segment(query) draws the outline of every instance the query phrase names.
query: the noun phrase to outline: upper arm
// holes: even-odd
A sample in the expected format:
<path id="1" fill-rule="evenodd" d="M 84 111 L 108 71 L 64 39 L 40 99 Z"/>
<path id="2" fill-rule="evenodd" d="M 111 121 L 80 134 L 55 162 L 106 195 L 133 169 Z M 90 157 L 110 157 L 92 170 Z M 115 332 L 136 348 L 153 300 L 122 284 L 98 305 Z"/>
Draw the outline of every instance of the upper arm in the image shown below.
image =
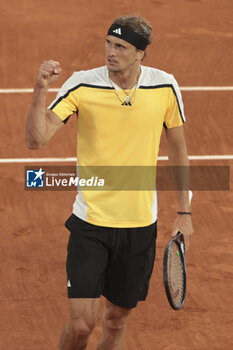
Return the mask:
<path id="1" fill-rule="evenodd" d="M 47 141 L 68 121 L 69 117 L 75 113 L 77 113 L 78 109 L 79 94 L 77 90 L 79 86 L 79 84 L 76 88 L 76 84 L 78 83 L 77 78 L 75 72 L 63 85 L 59 91 L 54 101 L 50 105 L 46 111 Z"/>
<path id="2" fill-rule="evenodd" d="M 47 140 L 49 140 L 64 124 L 62 120 L 52 111 L 48 109 L 46 109 L 46 128 Z"/>
<path id="3" fill-rule="evenodd" d="M 186 148 L 186 146 L 184 134 L 184 129 L 183 125 L 180 126 L 168 129 L 165 129 L 166 136 L 169 150 L 177 150 L 183 148 L 187 149 Z"/>
<path id="4" fill-rule="evenodd" d="M 53 102 L 48 106 L 48 110 L 51 110 L 62 122 L 66 123 L 71 115 L 78 112 L 79 101 L 80 97 L 80 91 L 79 87 L 81 86 L 81 79 L 80 81 L 79 76 L 76 71 L 62 86 Z"/>
<path id="5" fill-rule="evenodd" d="M 182 96 L 178 85 L 174 77 L 172 75 L 171 77 L 171 83 L 170 87 L 167 91 L 168 93 L 167 108 L 166 113 L 164 117 L 164 126 L 169 129 L 170 128 L 174 128 L 184 124 L 186 120 L 185 118 L 184 111 L 184 107 L 182 99 Z"/>

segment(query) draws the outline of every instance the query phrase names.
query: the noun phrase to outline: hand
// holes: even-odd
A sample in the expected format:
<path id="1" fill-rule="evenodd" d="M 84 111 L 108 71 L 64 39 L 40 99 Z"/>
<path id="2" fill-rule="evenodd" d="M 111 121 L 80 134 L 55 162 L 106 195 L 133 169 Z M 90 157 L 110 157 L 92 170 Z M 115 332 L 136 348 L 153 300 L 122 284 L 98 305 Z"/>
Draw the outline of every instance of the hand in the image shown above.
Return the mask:
<path id="1" fill-rule="evenodd" d="M 39 69 L 36 83 L 36 87 L 40 88 L 44 88 L 48 89 L 51 84 L 57 80 L 62 70 L 60 66 L 60 63 L 55 61 L 50 60 L 48 61 L 44 61 L 41 65 Z"/>
<path id="2" fill-rule="evenodd" d="M 185 249 L 188 250 L 190 245 L 190 238 L 194 231 L 193 229 L 192 220 L 190 215 L 178 215 L 174 223 L 171 235 L 172 235 L 173 238 L 177 233 L 179 231 L 181 231 L 184 237 L 185 245 Z"/>

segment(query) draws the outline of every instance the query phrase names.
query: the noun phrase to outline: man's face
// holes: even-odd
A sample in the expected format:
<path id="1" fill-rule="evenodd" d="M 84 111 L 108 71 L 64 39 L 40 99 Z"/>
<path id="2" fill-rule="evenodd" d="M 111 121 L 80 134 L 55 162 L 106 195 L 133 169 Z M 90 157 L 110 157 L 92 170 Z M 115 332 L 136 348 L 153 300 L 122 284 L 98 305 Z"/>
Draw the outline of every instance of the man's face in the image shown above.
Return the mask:
<path id="1" fill-rule="evenodd" d="M 106 39 L 105 50 L 108 70 L 111 72 L 124 72 L 132 66 L 139 63 L 143 55 L 143 51 L 137 50 L 134 46 L 127 42 L 121 39 L 114 36 L 108 35 Z"/>

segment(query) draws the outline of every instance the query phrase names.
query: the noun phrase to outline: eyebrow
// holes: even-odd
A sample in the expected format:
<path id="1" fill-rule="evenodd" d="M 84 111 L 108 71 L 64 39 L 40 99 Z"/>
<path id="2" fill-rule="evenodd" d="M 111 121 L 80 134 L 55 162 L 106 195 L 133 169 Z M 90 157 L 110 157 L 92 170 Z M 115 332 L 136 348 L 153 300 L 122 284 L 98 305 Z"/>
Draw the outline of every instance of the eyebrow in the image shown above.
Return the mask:
<path id="1" fill-rule="evenodd" d="M 119 47 L 128 48 L 122 44 L 118 43 L 114 43 L 116 44 L 113 43 L 113 44 Z M 113 42 L 110 41 L 112 40 L 106 39 L 106 42 L 111 43 Z"/>

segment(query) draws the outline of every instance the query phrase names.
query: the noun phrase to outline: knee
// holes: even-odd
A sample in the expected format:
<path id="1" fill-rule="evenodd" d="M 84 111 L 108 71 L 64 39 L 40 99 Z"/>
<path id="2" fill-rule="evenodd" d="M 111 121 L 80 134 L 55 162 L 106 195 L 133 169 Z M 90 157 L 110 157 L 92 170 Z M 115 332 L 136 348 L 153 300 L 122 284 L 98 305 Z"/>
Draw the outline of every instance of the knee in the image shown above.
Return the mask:
<path id="1" fill-rule="evenodd" d="M 88 338 L 92 331 L 95 325 L 94 323 L 81 319 L 75 319 L 70 322 L 70 328 L 75 337 L 75 338 L 84 339 Z"/>
<path id="2" fill-rule="evenodd" d="M 130 314 L 130 310 L 125 309 L 121 310 L 116 310 L 106 310 L 103 317 L 103 321 L 105 325 L 106 326 L 114 331 L 120 330 L 124 328 L 125 328 L 128 318 Z"/>

